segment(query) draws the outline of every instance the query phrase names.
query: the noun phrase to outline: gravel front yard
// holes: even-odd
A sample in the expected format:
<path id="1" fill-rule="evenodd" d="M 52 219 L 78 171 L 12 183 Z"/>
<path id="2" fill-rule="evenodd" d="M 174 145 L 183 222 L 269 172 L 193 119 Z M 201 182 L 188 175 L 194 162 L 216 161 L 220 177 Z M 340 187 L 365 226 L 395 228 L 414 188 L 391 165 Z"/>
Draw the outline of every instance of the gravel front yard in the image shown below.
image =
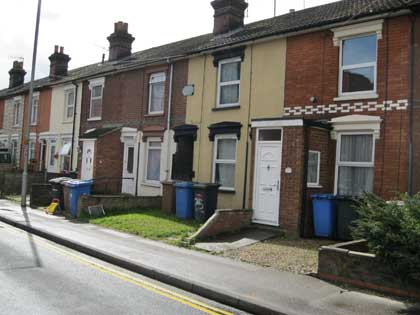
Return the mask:
<path id="1" fill-rule="evenodd" d="M 267 241 L 238 249 L 227 251 L 220 254 L 222 256 L 246 262 L 268 267 L 272 267 L 284 271 L 296 273 L 301 273 L 305 274 L 310 273 L 317 272 L 318 260 L 318 247 L 326 245 L 333 244 L 333 241 L 312 239 L 295 239 L 279 237 Z"/>

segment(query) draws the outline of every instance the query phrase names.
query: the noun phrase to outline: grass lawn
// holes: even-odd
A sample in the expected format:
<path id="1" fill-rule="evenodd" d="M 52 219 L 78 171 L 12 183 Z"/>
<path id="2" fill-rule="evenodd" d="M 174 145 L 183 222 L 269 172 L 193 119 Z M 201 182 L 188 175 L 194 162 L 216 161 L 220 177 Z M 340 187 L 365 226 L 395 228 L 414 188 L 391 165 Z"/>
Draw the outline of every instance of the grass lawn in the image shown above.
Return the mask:
<path id="1" fill-rule="evenodd" d="M 21 205 L 21 195 L 6 195 L 4 198 L 7 200 L 11 201 L 20 205 Z M 30 198 L 28 194 L 27 199 L 27 203 L 29 206 L 30 200 Z"/>
<path id="2" fill-rule="evenodd" d="M 172 215 L 164 213 L 159 210 L 132 210 L 134 211 L 115 212 L 111 213 L 104 217 L 92 219 L 89 222 L 100 226 L 137 235 L 144 238 L 163 241 L 170 244 L 179 245 L 181 244 L 183 240 L 198 230 L 200 224 L 194 221 L 187 221 L 181 220 Z"/>

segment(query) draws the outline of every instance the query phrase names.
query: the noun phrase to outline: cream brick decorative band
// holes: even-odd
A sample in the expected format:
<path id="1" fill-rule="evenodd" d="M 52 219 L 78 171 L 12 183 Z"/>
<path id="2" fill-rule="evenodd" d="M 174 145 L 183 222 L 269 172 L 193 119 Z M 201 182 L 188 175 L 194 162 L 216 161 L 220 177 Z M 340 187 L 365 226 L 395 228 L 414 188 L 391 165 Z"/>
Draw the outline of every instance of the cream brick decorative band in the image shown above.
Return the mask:
<path id="1" fill-rule="evenodd" d="M 284 116 L 291 116 L 314 115 L 325 114 L 344 113 L 370 111 L 383 111 L 402 110 L 406 110 L 408 106 L 408 100 L 399 100 L 397 101 L 386 101 L 382 103 L 372 102 L 362 103 L 364 102 L 346 103 L 339 104 L 321 105 L 298 106 L 290 107 L 285 107 Z"/>

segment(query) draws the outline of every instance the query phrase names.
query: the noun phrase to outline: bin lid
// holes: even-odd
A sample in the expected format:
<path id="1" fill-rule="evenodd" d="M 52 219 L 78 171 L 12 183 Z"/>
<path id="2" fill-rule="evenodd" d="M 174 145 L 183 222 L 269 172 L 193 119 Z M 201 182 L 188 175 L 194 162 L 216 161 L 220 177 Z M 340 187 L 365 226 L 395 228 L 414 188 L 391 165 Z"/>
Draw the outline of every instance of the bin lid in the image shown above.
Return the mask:
<path id="1" fill-rule="evenodd" d="M 77 180 L 73 179 L 65 182 L 64 185 L 68 187 L 76 187 L 87 186 L 92 185 L 93 182 L 90 180 Z"/>
<path id="2" fill-rule="evenodd" d="M 191 188 L 193 187 L 193 183 L 189 182 L 179 182 L 175 184 L 175 187 L 180 188 Z"/>
<path id="3" fill-rule="evenodd" d="M 60 184 L 62 184 L 67 181 L 72 180 L 72 178 L 68 177 L 57 177 L 59 178 L 54 178 L 48 181 L 51 183 Z"/>
<path id="4" fill-rule="evenodd" d="M 336 195 L 332 194 L 313 194 L 311 197 L 314 199 L 318 199 L 329 200 L 336 199 Z"/>

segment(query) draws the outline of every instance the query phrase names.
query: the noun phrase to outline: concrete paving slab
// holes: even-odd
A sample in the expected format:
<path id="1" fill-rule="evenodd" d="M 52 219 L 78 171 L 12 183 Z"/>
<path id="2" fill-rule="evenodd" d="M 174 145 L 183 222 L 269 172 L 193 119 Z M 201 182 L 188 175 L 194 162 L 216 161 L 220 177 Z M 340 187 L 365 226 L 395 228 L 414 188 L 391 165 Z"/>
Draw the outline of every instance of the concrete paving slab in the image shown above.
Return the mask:
<path id="1" fill-rule="evenodd" d="M 200 242 L 195 244 L 195 247 L 205 251 L 212 252 L 216 253 L 221 252 L 228 250 L 236 249 L 247 246 L 275 237 L 277 234 L 272 232 L 255 229 L 250 229 L 234 234 L 235 235 L 224 236 L 208 242 Z"/>

